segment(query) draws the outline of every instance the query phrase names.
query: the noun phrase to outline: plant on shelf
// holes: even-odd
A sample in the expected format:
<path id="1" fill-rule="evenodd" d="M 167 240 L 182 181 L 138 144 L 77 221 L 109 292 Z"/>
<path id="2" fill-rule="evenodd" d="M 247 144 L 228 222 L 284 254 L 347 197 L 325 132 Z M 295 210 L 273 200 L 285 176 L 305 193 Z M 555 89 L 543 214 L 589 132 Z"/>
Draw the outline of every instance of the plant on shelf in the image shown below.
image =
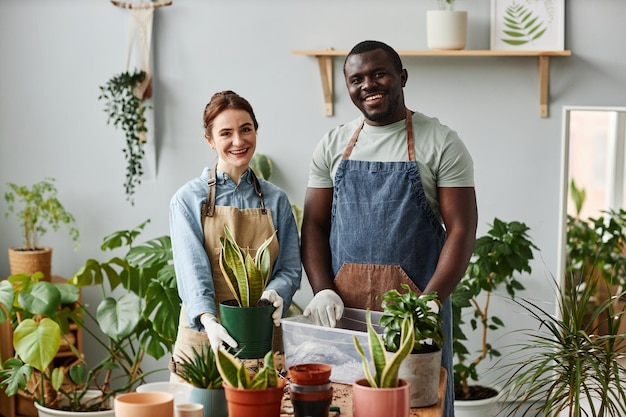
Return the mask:
<path id="1" fill-rule="evenodd" d="M 455 357 L 454 371 L 455 391 L 455 400 L 469 400 L 495 397 L 498 393 L 492 388 L 475 385 L 470 385 L 470 381 L 478 381 L 478 366 L 483 360 L 501 356 L 500 352 L 489 342 L 488 332 L 504 328 L 504 322 L 497 316 L 490 314 L 490 304 L 493 292 L 503 286 L 511 298 L 515 298 L 516 292 L 524 289 L 522 283 L 516 278 L 516 274 L 531 273 L 530 261 L 534 258 L 533 251 L 537 249 L 528 234 L 529 227 L 524 223 L 515 221 L 505 222 L 495 218 L 488 233 L 476 240 L 474 252 L 464 276 L 452 295 L 453 339 L 453 349 Z M 466 345 L 468 337 L 463 331 L 461 326 L 464 322 L 462 312 L 467 308 L 472 310 L 470 324 L 473 331 L 479 330 L 480 340 L 481 349 L 474 357 Z"/>
<path id="2" fill-rule="evenodd" d="M 10 214 L 14 214 L 19 222 L 24 244 L 20 250 L 34 250 L 39 249 L 39 238 L 44 236 L 50 228 L 55 231 L 59 230 L 61 225 L 67 226 L 71 238 L 77 248 L 79 236 L 79 231 L 76 226 L 74 216 L 66 210 L 58 198 L 58 191 L 56 187 L 54 178 L 46 178 L 30 187 L 10 182 L 6 183 L 10 190 L 4 193 L 4 198 L 8 205 L 5 215 L 8 219 Z"/>
<path id="3" fill-rule="evenodd" d="M 271 276 L 271 266 L 270 255 L 268 247 L 274 238 L 274 234 L 264 241 L 259 247 L 254 258 L 250 253 L 249 248 L 243 248 L 238 245 L 228 227 L 224 226 L 224 236 L 220 236 L 221 248 L 221 255 L 219 259 L 219 265 L 228 286 L 235 300 L 240 307 L 250 307 L 258 304 Z"/>
<path id="4" fill-rule="evenodd" d="M 363 370 L 370 387 L 375 388 L 390 388 L 397 387 L 399 381 L 398 374 L 401 362 L 412 352 L 415 342 L 415 327 L 413 323 L 413 315 L 408 315 L 401 320 L 400 338 L 397 350 L 387 358 L 383 341 L 381 337 L 374 328 L 371 321 L 371 315 L 368 310 L 366 314 L 367 331 L 369 346 L 369 353 L 374 365 L 374 372 L 373 374 L 366 355 L 356 336 L 353 336 L 354 345 L 362 359 Z"/>
<path id="5" fill-rule="evenodd" d="M 558 415 L 600 417 L 626 415 L 626 390 L 623 377 L 626 371 L 621 360 L 624 354 L 623 335 L 621 329 L 624 312 L 614 308 L 614 300 L 608 298 L 588 311 L 597 290 L 593 283 L 581 286 L 582 282 L 573 274 L 569 274 L 564 286 L 557 290 L 558 305 L 556 313 L 528 300 L 518 299 L 514 302 L 537 323 L 537 328 L 525 331 L 527 340 L 512 354 L 515 358 L 510 366 L 510 376 L 506 382 L 507 391 L 506 398 L 514 399 L 505 410 L 507 416 L 527 415 L 560 416 Z M 601 317 L 607 317 L 606 334 L 598 335 L 594 322 Z M 577 293 L 569 288 L 581 288 Z M 556 288 L 559 284 L 553 279 Z M 588 319 L 589 313 L 593 319 Z"/>
<path id="6" fill-rule="evenodd" d="M 441 10 L 454 10 L 455 8 L 455 0 L 437 0 L 438 5 Z"/>
<path id="7" fill-rule="evenodd" d="M 147 108 L 145 102 L 148 97 L 140 88 L 146 80 L 147 74 L 142 70 L 136 70 L 132 72 L 124 72 L 114 75 L 104 86 L 100 86 L 100 94 L 97 100 L 105 100 L 104 110 L 108 117 L 107 124 L 111 123 L 117 128 L 121 128 L 125 134 L 126 144 L 124 151 L 125 158 L 127 162 L 125 186 L 125 192 L 129 201 L 134 204 L 133 197 L 137 186 L 141 184 L 141 178 L 143 174 L 143 167 L 142 163 L 145 153 L 144 146 L 147 140 L 147 129 L 145 112 Z"/>
<path id="8" fill-rule="evenodd" d="M 137 245 L 133 244 L 149 220 L 132 230 L 118 231 L 104 238 L 101 250 L 115 250 L 128 245 L 128 252 L 123 258 L 115 257 L 103 263 L 90 258 L 66 284 L 39 283 L 37 274 L 14 276 L 0 286 L 0 299 L 15 330 L 13 341 L 16 355 L 5 362 L 0 378 L 0 385 L 5 386 L 7 395 L 15 395 L 18 391 L 30 392 L 38 404 L 53 408 L 58 406 L 60 400 L 65 399 L 72 409 L 100 409 L 117 393 L 131 391 L 148 375 L 159 370 L 143 372 L 141 366 L 145 355 L 158 359 L 172 352 L 180 307 L 172 261 L 171 247 L 168 235 Z M 79 327 L 93 338 L 105 351 L 104 357 L 94 365 L 86 364 L 82 355 L 67 337 L 68 329 L 71 324 Z M 99 286 L 102 291 L 102 299 L 94 315 L 77 300 L 80 289 L 87 286 Z M 60 340 L 65 340 L 77 359 L 74 364 L 57 366 L 52 362 L 59 349 Z M 90 390 L 99 391 L 99 397 L 85 405 L 82 400 Z M 42 382 L 36 391 L 32 391 L 27 384 L 33 374 Z"/>
<path id="9" fill-rule="evenodd" d="M 23 240 L 23 245 L 9 248 L 8 254 L 12 274 L 25 273 L 32 274 L 38 271 L 43 272 L 45 280 L 51 281 L 51 270 L 52 248 L 40 245 L 39 239 L 48 233 L 50 229 L 58 231 L 62 225 L 66 226 L 70 237 L 74 243 L 74 249 L 78 249 L 79 232 L 73 215 L 67 210 L 59 200 L 54 178 L 47 177 L 29 187 L 8 182 L 9 190 L 5 192 L 4 196 L 7 206 L 5 213 L 6 218 L 13 214 L 18 221 Z"/>

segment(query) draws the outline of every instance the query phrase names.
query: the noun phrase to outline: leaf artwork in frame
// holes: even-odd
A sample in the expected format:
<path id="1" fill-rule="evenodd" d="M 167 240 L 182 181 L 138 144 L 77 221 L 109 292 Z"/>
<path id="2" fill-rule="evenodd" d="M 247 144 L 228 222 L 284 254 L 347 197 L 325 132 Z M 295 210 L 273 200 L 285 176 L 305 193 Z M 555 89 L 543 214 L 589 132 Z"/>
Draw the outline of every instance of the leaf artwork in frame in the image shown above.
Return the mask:
<path id="1" fill-rule="evenodd" d="M 564 0 L 491 0 L 491 50 L 498 50 L 564 51 Z"/>

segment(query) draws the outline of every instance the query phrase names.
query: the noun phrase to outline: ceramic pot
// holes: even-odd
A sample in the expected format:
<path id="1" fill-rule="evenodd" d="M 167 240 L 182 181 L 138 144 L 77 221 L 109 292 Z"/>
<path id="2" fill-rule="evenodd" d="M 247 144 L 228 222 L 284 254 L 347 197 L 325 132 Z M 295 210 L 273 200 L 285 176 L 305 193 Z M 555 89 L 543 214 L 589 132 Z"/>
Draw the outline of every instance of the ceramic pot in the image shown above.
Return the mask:
<path id="1" fill-rule="evenodd" d="M 228 417 L 228 409 L 224 389 L 205 389 L 193 387 L 189 398 L 189 402 L 192 403 L 202 404 L 204 406 L 203 417 Z"/>
<path id="2" fill-rule="evenodd" d="M 294 417 L 328 417 L 333 394 L 331 383 L 327 382 L 326 384 L 316 385 L 306 385 L 290 384 L 290 397 L 294 410 Z"/>
<path id="3" fill-rule="evenodd" d="M 285 379 L 278 379 L 278 387 L 265 389 L 242 389 L 234 388 L 224 383 L 224 389 L 228 407 L 228 417 L 279 417 L 280 413 L 285 384 Z"/>
<path id="4" fill-rule="evenodd" d="M 132 392 L 116 396 L 114 403 L 115 417 L 174 417 L 174 398 L 172 394 L 163 392 Z"/>
<path id="5" fill-rule="evenodd" d="M 249 307 L 239 307 L 234 300 L 228 300 L 220 303 L 220 323 L 237 342 L 238 346 L 234 349 L 230 349 L 231 353 L 236 355 L 239 359 L 256 359 L 263 358 L 268 351 L 272 350 L 273 328 L 272 313 L 275 311 L 273 305 Z"/>
<path id="6" fill-rule="evenodd" d="M 353 392 L 353 417 L 370 417 L 375 416 L 398 417 L 409 417 L 410 411 L 410 385 L 406 380 L 400 379 L 398 387 L 392 388 L 374 388 L 370 387 L 367 379 L 363 378 L 354 382 L 352 386 Z"/>
<path id="7" fill-rule="evenodd" d="M 467 29 L 467 11 L 431 10 L 427 12 L 427 44 L 429 49 L 458 50 L 464 49 L 466 45 Z"/>
<path id="8" fill-rule="evenodd" d="M 499 402 L 501 395 L 497 395 L 493 397 L 481 400 L 455 400 L 454 403 L 455 417 L 495 417 L 500 415 L 500 407 Z M 502 389 L 499 387 L 493 387 L 497 392 L 501 393 Z"/>
<path id="9" fill-rule="evenodd" d="M 420 407 L 427 407 L 436 404 L 438 400 L 438 391 L 440 380 L 442 353 L 441 349 L 435 352 L 423 353 L 415 353 L 411 354 L 401 363 L 398 374 L 399 378 L 405 379 L 410 385 L 410 404 L 411 408 Z"/>
<path id="10" fill-rule="evenodd" d="M 36 407 L 37 411 L 39 417 L 116 417 L 115 411 L 113 409 L 100 411 L 70 411 L 48 408 L 41 405 L 35 402 L 34 405 Z"/>
<path id="11" fill-rule="evenodd" d="M 303 385 L 319 385 L 329 383 L 332 369 L 330 365 L 319 363 L 306 363 L 292 366 L 288 368 L 288 374 L 290 379 L 294 384 Z"/>

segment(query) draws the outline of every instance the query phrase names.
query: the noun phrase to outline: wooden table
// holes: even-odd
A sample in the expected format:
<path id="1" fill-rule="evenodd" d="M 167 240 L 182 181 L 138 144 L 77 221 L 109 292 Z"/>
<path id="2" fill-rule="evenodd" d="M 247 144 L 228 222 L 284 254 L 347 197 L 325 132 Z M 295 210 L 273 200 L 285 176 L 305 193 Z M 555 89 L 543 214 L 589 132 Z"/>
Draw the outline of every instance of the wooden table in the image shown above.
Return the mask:
<path id="1" fill-rule="evenodd" d="M 333 398 L 332 405 L 340 407 L 340 414 L 333 412 L 329 413 L 329 417 L 352 417 L 352 386 L 346 384 L 332 383 L 333 389 Z M 446 370 L 442 366 L 440 374 L 440 379 L 438 399 L 437 404 L 430 407 L 418 408 L 412 408 L 410 411 L 410 417 L 441 417 L 443 413 L 443 406 L 446 387 L 446 380 L 447 374 Z M 283 398 L 283 410 L 293 410 L 288 394 Z M 286 417 L 293 416 L 293 412 L 289 413 L 281 413 L 281 417 Z"/>

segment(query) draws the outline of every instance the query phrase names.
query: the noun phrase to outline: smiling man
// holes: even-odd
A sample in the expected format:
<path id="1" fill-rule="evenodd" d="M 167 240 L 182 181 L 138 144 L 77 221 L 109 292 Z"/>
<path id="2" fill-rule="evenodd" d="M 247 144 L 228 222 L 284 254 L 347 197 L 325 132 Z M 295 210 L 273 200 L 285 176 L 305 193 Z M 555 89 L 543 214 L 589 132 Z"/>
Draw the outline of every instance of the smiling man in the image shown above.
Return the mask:
<path id="1" fill-rule="evenodd" d="M 406 108 L 403 89 L 409 77 L 396 50 L 381 42 L 364 40 L 349 52 L 344 64 L 344 75 L 350 98 L 364 116 L 330 130 L 318 144 L 312 159 L 305 202 L 302 232 L 302 261 L 315 296 L 303 312 L 317 324 L 334 327 L 343 314 L 344 307 L 380 310 L 380 294 L 392 289 L 402 290 L 401 284 L 406 283 L 417 293 L 438 292 L 446 334 L 442 363 L 448 369 L 448 380 L 445 416 L 453 417 L 452 332 L 450 295 L 462 277 L 472 254 L 476 235 L 477 213 L 472 158 L 457 133 L 435 119 Z"/>

